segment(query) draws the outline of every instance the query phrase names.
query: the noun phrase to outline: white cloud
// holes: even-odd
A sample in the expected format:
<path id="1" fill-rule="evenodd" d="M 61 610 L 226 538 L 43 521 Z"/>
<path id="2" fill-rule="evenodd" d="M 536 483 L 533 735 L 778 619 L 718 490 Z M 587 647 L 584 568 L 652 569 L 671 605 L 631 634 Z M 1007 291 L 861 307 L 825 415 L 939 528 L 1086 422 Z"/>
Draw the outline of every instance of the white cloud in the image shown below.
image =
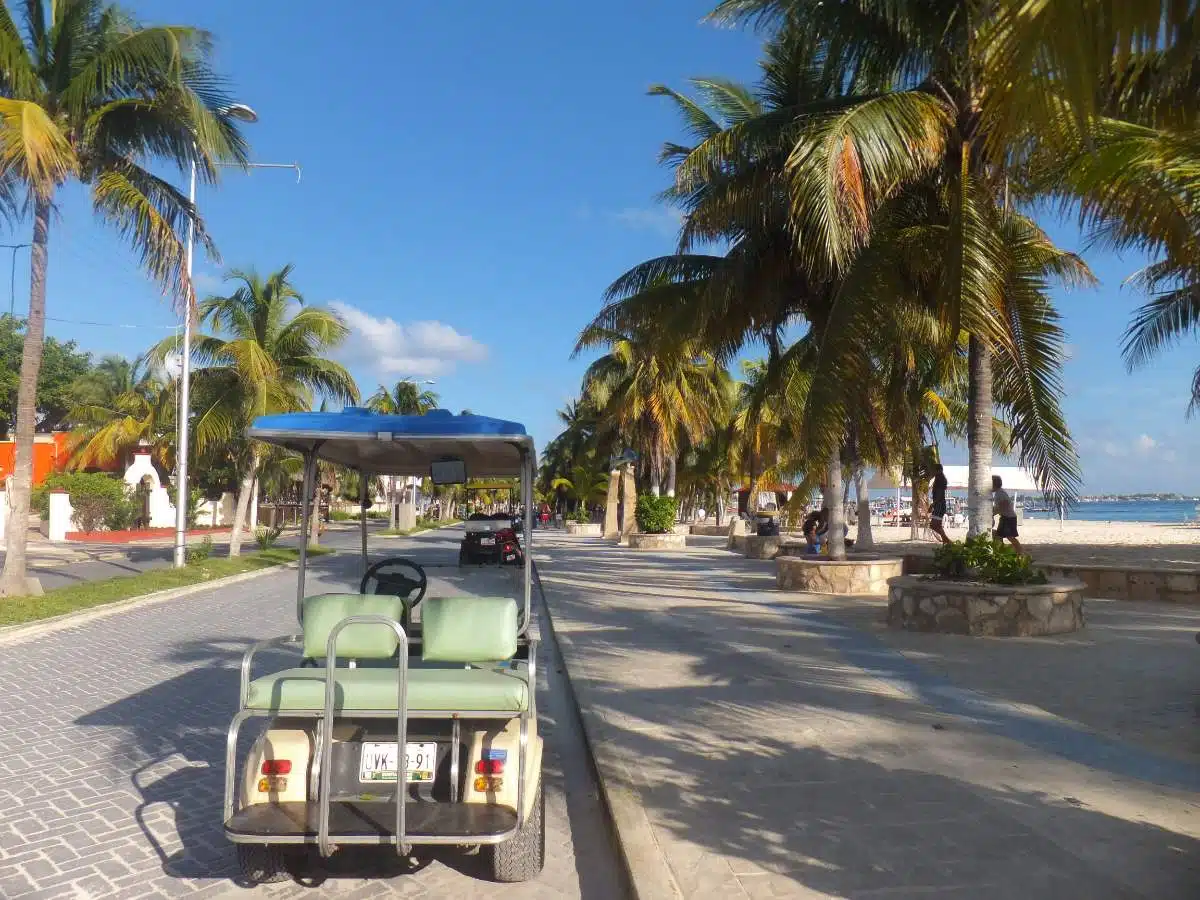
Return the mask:
<path id="1" fill-rule="evenodd" d="M 652 230 L 672 238 L 677 237 L 683 217 L 678 211 L 663 207 L 643 208 L 628 207 L 610 215 L 612 219 L 625 226 L 635 230 Z"/>
<path id="2" fill-rule="evenodd" d="M 488 347 L 473 338 L 459 332 L 451 326 L 437 321 L 421 321 L 403 324 L 388 317 L 375 317 L 349 304 L 335 300 L 331 305 L 345 320 L 352 333 L 344 348 L 352 365 L 368 364 L 381 376 L 424 376 L 448 373 L 459 363 L 483 362 L 488 356 Z"/>
<path id="3" fill-rule="evenodd" d="M 203 271 L 200 271 L 193 274 L 193 281 L 195 292 L 202 297 L 205 295 L 219 292 L 221 288 L 225 287 L 225 283 L 222 276 Z"/>
<path id="4" fill-rule="evenodd" d="M 1121 457 L 1126 456 L 1128 452 L 1125 446 L 1117 444 L 1111 441 L 1105 441 L 1100 446 L 1101 451 L 1107 456 L 1116 457 Z"/>
<path id="5" fill-rule="evenodd" d="M 1134 443 L 1135 448 L 1138 452 L 1147 453 L 1158 446 L 1158 442 L 1150 436 L 1146 434 L 1141 434 Z"/>

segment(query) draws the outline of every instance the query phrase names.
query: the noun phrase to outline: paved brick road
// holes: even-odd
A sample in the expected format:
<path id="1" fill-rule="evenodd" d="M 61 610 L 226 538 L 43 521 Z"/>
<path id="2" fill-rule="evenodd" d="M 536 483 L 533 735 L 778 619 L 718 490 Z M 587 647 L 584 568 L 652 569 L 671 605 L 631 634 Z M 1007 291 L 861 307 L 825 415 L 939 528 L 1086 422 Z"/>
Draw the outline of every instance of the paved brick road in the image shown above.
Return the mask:
<path id="1" fill-rule="evenodd" d="M 0 896 L 3 900 L 206 897 L 225 895 L 281 897 L 431 897 L 611 898 L 623 895 L 615 859 L 578 734 L 549 647 L 542 654 L 543 728 L 547 736 L 548 861 L 542 877 L 533 884 L 500 886 L 478 880 L 470 859 L 448 855 L 414 874 L 366 868 L 363 858 L 340 859 L 317 888 L 291 884 L 247 891 L 233 886 L 237 863 L 220 829 L 224 734 L 237 702 L 237 663 L 248 642 L 290 631 L 294 625 L 294 572 L 264 577 L 225 589 L 111 616 L 71 629 L 0 649 Z M 344 588 L 352 558 L 318 560 L 312 590 Z"/>

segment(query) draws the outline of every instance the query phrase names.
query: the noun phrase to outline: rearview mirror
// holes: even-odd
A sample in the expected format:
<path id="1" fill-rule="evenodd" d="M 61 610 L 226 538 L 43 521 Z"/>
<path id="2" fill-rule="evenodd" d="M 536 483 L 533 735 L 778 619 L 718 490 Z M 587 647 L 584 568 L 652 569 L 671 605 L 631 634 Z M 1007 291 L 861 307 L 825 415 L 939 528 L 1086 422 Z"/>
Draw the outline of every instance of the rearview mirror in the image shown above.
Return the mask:
<path id="1" fill-rule="evenodd" d="M 465 484 L 467 480 L 465 462 L 461 459 L 447 459 L 433 462 L 430 471 L 430 477 L 433 484 L 438 485 Z"/>

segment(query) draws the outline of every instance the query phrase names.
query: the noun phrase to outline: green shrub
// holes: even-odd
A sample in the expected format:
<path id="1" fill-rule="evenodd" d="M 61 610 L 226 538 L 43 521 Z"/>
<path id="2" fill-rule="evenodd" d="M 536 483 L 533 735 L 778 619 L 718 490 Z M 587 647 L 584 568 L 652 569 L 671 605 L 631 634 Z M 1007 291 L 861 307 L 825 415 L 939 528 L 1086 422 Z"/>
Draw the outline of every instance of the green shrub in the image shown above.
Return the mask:
<path id="1" fill-rule="evenodd" d="M 343 510 L 334 510 L 330 512 L 330 520 L 336 522 L 358 521 L 360 517 L 357 513 Z"/>
<path id="2" fill-rule="evenodd" d="M 207 536 L 201 542 L 194 544 L 189 544 L 186 549 L 185 559 L 188 564 L 192 564 L 202 562 L 208 559 L 212 555 L 213 547 L 213 542 L 211 537 Z"/>
<path id="3" fill-rule="evenodd" d="M 66 490 L 70 498 L 76 524 L 81 531 L 120 530 L 130 527 L 136 514 L 137 508 L 124 482 L 115 476 L 102 473 L 52 473 L 31 495 L 31 505 L 44 519 L 48 517 L 49 495 L 52 490 Z"/>
<path id="4" fill-rule="evenodd" d="M 385 511 L 368 511 L 367 516 L 368 520 L 389 520 L 389 514 Z"/>
<path id="5" fill-rule="evenodd" d="M 186 517 L 186 521 L 188 529 L 196 527 L 199 513 L 199 508 L 205 501 L 204 491 L 198 487 L 191 487 L 189 491 L 188 500 L 188 507 Z M 172 492 L 172 497 L 174 500 L 174 492 Z"/>
<path id="6" fill-rule="evenodd" d="M 573 515 L 574 521 L 580 524 L 589 524 L 591 521 L 591 517 L 589 512 L 585 506 L 581 504 L 576 510 Z"/>
<path id="7" fill-rule="evenodd" d="M 677 514 L 677 499 L 669 496 L 656 496 L 649 494 L 644 494 L 638 497 L 635 510 L 635 518 L 640 531 L 649 534 L 663 534 L 671 531 L 675 525 Z"/>
<path id="8" fill-rule="evenodd" d="M 277 542 L 283 530 L 282 526 L 276 525 L 274 526 L 262 526 L 258 527 L 255 533 L 255 541 L 260 550 L 266 550 L 274 546 Z"/>
<path id="9" fill-rule="evenodd" d="M 937 548 L 934 553 L 934 572 L 942 577 L 975 580 L 990 583 L 1008 585 L 1039 584 L 1046 583 L 1047 579 L 1044 572 L 1034 569 L 1030 557 L 1019 553 L 1011 546 L 992 539 L 990 535 L 978 535 L 961 542 L 956 541 Z"/>

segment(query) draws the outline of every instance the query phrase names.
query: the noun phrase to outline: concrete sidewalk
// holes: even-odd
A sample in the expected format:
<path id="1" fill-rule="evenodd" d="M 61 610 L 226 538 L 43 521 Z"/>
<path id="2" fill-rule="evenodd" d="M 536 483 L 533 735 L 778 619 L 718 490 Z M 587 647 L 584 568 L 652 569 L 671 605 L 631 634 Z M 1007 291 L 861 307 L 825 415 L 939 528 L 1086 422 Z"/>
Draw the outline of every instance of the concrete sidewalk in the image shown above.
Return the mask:
<path id="1" fill-rule="evenodd" d="M 987 678 L 962 676 L 965 663 L 930 666 L 953 636 L 931 636 L 918 648 L 899 649 L 878 638 L 863 604 L 775 593 L 772 563 L 743 560 L 715 548 L 676 553 L 637 553 L 592 539 L 543 538 L 537 555 L 545 595 L 640 899 L 770 897 L 1156 898 L 1200 897 L 1200 758 L 1133 744 L 1044 709 L 1027 684 L 1019 702 L 986 688 L 1020 667 L 1033 642 L 985 640 L 991 660 Z M 1092 655 L 1089 668 L 1057 674 L 1093 696 L 1105 657 Z M 1151 634 L 1142 652 L 1156 653 Z"/>

